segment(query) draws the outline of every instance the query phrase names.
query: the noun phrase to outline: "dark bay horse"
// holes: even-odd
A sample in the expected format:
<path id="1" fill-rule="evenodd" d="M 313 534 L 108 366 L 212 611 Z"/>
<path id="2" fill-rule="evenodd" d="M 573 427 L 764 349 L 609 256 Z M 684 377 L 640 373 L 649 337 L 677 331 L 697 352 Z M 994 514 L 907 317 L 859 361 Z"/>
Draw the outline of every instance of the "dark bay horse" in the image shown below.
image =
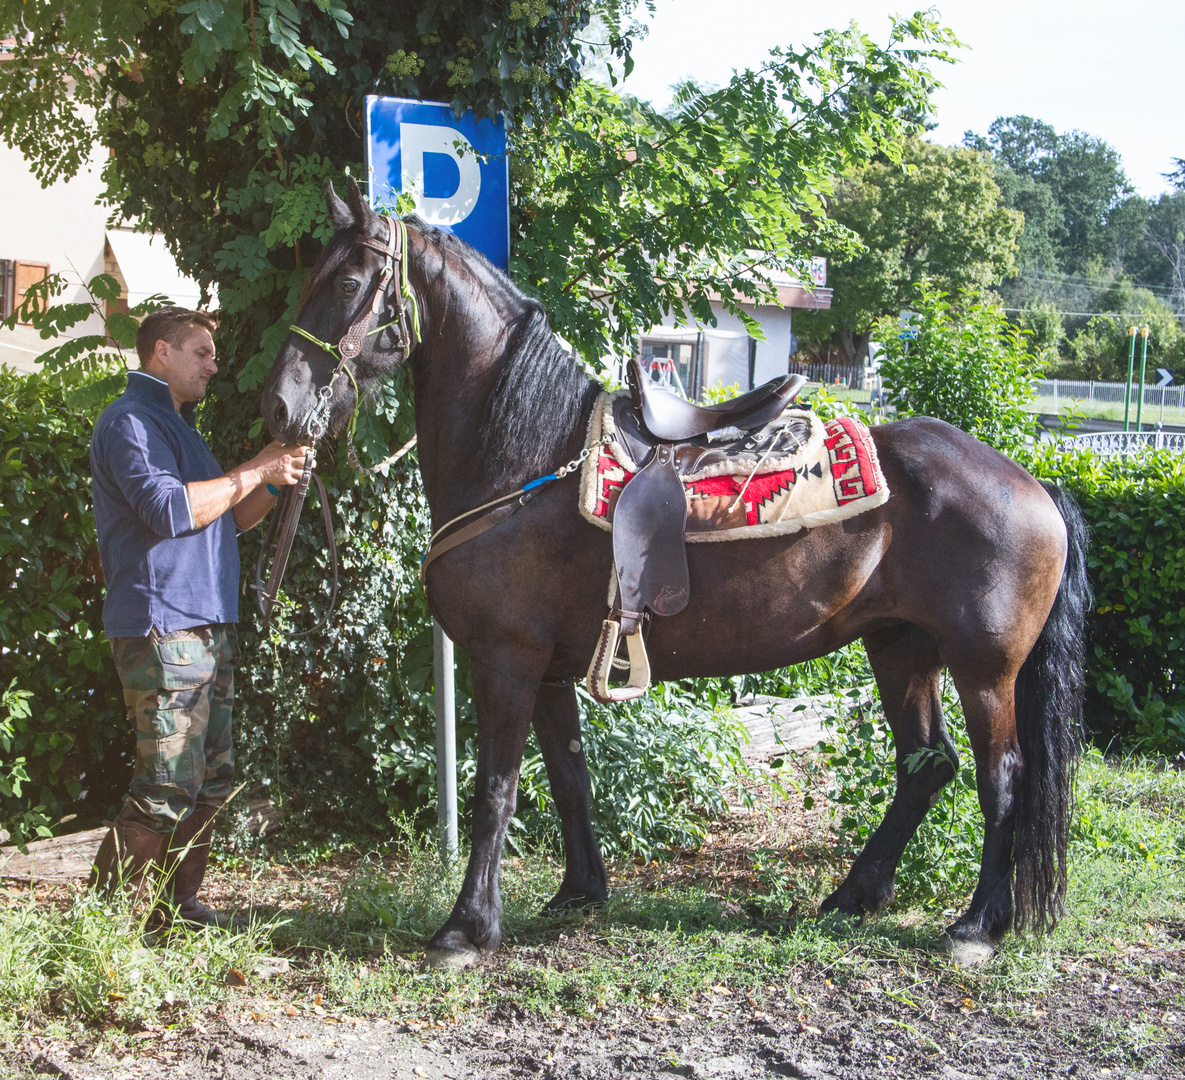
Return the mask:
<path id="1" fill-rule="evenodd" d="M 854 518 L 784 537 L 689 545 L 691 600 L 679 615 L 653 620 L 648 646 L 656 680 L 759 672 L 816 658 L 862 638 L 896 744 L 898 786 L 886 816 L 823 909 L 863 916 L 886 905 L 905 845 L 953 773 L 955 752 L 944 726 L 939 691 L 941 670 L 949 669 L 963 704 L 985 822 L 979 881 L 967 911 L 947 931 L 960 959 L 984 957 L 1010 926 L 1045 931 L 1062 914 L 1073 771 L 1079 748 L 1085 611 L 1089 603 L 1083 520 L 1072 499 L 960 430 L 933 419 L 915 417 L 871 429 L 892 496 L 884 505 Z M 346 202 L 327 190 L 330 220 L 337 229 L 307 279 L 296 326 L 281 349 L 264 390 L 263 410 L 273 437 L 294 443 L 301 437 L 332 376 L 327 428 L 339 432 L 362 396 L 406 360 L 413 372 L 419 461 L 434 528 L 577 457 L 598 387 L 558 345 L 541 308 L 465 243 L 413 219 L 407 224 L 408 286 L 422 324 L 419 342 L 400 335 L 401 277 L 384 272 L 384 248 L 395 227 L 373 213 L 351 181 Z M 441 556 L 427 571 L 427 601 L 446 631 L 470 655 L 479 746 L 470 859 L 456 907 L 428 946 L 433 962 L 466 964 L 500 943 L 499 864 L 528 730 L 535 729 L 562 824 L 566 869 L 553 906 L 600 902 L 607 894 L 606 876 L 588 811 L 590 794 L 573 681 L 585 676 L 604 615 L 612 564 L 611 537 L 580 517 L 574 476 L 550 484 L 510 519 Z M 360 352 L 341 367 L 318 343 L 386 326 L 363 337 Z M 942 749 L 912 773 L 903 762 L 919 748 Z"/>

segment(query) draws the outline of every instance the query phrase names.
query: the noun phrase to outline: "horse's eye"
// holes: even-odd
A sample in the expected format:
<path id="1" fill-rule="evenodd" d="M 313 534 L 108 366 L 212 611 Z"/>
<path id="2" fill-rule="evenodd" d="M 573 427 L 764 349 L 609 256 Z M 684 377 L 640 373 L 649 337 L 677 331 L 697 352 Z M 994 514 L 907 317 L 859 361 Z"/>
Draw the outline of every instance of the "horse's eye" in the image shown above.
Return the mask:
<path id="1" fill-rule="evenodd" d="M 354 279 L 344 279 L 341 284 L 343 291 L 349 294 L 352 294 L 358 291 L 360 283 Z"/>

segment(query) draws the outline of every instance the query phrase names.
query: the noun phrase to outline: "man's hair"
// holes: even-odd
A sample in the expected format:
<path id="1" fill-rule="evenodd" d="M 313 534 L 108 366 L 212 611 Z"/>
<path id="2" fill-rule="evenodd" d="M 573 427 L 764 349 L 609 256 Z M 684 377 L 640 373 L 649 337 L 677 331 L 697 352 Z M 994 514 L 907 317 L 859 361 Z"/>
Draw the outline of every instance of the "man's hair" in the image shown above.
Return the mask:
<path id="1" fill-rule="evenodd" d="M 142 368 L 153 358 L 156 341 L 163 340 L 174 347 L 181 347 L 196 329 L 204 328 L 213 334 L 217 324 L 207 315 L 198 311 L 177 307 L 165 307 L 147 316 L 140 325 L 136 337 L 136 349 Z"/>

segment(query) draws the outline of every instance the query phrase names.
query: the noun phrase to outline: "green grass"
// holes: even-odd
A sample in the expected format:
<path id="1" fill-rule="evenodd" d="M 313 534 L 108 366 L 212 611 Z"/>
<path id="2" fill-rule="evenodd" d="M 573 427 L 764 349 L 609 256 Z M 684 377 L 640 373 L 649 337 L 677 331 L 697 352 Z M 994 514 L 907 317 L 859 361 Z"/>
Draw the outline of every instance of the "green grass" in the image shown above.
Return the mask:
<path id="1" fill-rule="evenodd" d="M 779 859 L 770 858 L 769 819 L 756 814 L 745 836 L 730 838 L 728 865 L 710 851 L 695 862 L 615 866 L 612 899 L 598 912 L 546 917 L 538 912 L 559 881 L 561 866 L 545 853 L 507 859 L 503 874 L 506 949 L 478 969 L 459 973 L 423 972 L 419 955 L 427 938 L 446 917 L 459 885 L 460 867 L 444 868 L 432 847 L 405 834 L 399 860 L 362 858 L 331 889 L 311 866 L 269 892 L 248 874 L 239 882 L 262 917 L 246 934 L 197 934 L 150 942 L 128 910 L 77 893 L 55 908 L 32 893 L 10 892 L 0 916 L 0 1044 L 11 1043 L 23 1032 L 64 1033 L 84 1027 L 129 1033 L 149 1024 L 180 1025 L 202 1021 L 210 1011 L 293 1007 L 422 1023 L 444 1021 L 504 1003 L 536 1013 L 593 1016 L 626 1008 L 665 1012 L 707 1008 L 725 992 L 763 997 L 784 992 L 791 972 L 808 964 L 835 981 L 868 980 L 907 998 L 952 977 L 950 966 L 934 948 L 950 913 L 903 902 L 861 925 L 812 917 L 818 903 L 844 870 L 822 828 L 795 849 L 778 840 Z M 1170 935 L 1185 922 L 1185 775 L 1138 758 L 1112 764 L 1088 755 L 1079 774 L 1080 812 L 1074 831 L 1068 915 L 1054 934 L 1044 939 L 1009 937 L 995 962 L 953 977 L 971 996 L 1038 994 L 1078 959 L 1105 957 Z M 290 971 L 270 977 L 258 969 L 263 953 L 288 957 Z M 246 975 L 247 987 L 227 985 L 232 971 Z"/>
<path id="2" fill-rule="evenodd" d="M 1025 407 L 1028 411 L 1049 414 L 1061 414 L 1069 407 L 1071 412 L 1086 418 L 1119 421 L 1124 420 L 1124 406 L 1122 402 L 1105 402 L 1071 398 L 1060 394 L 1056 402 L 1051 396 L 1033 398 Z M 1159 400 L 1152 404 L 1146 399 L 1141 419 L 1144 424 L 1161 422 L 1162 418 Z M 1167 405 L 1163 412 L 1163 423 L 1176 425 L 1185 423 L 1185 409 Z M 1133 399 L 1130 409 L 1130 421 L 1134 425 L 1136 417 L 1136 403 Z"/>

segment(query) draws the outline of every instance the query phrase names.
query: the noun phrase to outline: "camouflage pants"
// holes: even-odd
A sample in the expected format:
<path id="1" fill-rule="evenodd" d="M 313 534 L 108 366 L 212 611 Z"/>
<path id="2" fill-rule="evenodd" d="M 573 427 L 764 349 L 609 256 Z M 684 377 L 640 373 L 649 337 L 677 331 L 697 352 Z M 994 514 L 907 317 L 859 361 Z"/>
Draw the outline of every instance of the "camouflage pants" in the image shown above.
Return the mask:
<path id="1" fill-rule="evenodd" d="M 238 654 L 236 626 L 216 623 L 159 636 L 154 629 L 147 637 L 111 639 L 113 656 L 123 687 L 128 716 L 136 731 L 136 761 L 134 778 L 120 814 L 158 831 L 169 831 L 199 803 L 221 806 L 235 786 L 232 741 L 233 665 Z"/>

